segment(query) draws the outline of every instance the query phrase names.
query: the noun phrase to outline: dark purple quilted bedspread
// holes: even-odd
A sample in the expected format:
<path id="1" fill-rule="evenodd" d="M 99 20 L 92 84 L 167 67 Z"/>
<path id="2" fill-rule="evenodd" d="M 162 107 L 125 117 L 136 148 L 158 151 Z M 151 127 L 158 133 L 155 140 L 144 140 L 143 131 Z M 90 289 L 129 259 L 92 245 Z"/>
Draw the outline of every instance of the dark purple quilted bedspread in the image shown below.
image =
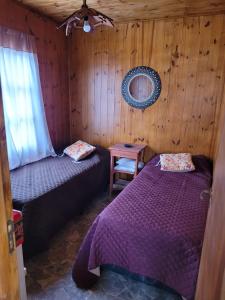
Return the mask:
<path id="1" fill-rule="evenodd" d="M 103 265 L 110 264 L 118 266 L 131 272 L 155 279 L 174 289 L 187 299 L 194 299 L 195 289 L 208 207 L 208 194 L 211 184 L 211 170 L 209 161 L 203 156 L 194 156 L 195 171 L 187 173 L 173 173 L 160 171 L 160 167 L 155 167 L 159 160 L 159 156 L 155 156 L 145 167 L 141 172 L 95 220 L 84 240 L 73 268 L 73 278 L 79 287 L 88 287 L 98 278 L 89 271 Z"/>

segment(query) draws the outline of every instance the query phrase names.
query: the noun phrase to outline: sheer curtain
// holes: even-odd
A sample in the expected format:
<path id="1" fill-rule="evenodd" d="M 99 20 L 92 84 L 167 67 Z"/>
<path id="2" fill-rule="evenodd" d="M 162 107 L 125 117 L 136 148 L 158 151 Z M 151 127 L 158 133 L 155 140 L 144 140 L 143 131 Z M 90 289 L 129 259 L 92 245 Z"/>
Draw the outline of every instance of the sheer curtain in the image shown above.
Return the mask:
<path id="1" fill-rule="evenodd" d="M 49 134 L 45 114 L 41 89 L 37 56 L 34 45 L 35 45 L 34 37 L 26 34 L 0 27 L 0 75 L 2 90 L 5 122 L 8 154 L 10 167 L 12 169 L 36 161 L 48 156 L 55 155 Z"/>

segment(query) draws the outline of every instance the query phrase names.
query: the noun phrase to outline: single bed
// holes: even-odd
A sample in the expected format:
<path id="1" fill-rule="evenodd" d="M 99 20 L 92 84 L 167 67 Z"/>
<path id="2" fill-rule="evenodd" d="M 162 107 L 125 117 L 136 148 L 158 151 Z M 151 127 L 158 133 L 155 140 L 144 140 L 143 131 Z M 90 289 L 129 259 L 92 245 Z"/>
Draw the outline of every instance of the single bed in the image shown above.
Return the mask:
<path id="1" fill-rule="evenodd" d="M 193 161 L 197 170 L 192 172 L 182 173 L 163 172 L 157 164 L 160 160 L 158 155 L 149 162 L 140 173 L 118 196 L 103 212 L 98 215 L 86 236 L 82 244 L 73 268 L 73 279 L 80 288 L 88 288 L 95 283 L 100 273 L 100 266 L 112 265 L 143 277 L 153 279 L 176 291 L 187 299 L 193 299 L 194 295 L 200 259 L 209 201 L 209 193 L 212 178 L 211 163 L 203 156 L 194 156 Z"/>
<path id="2" fill-rule="evenodd" d="M 10 172 L 11 180 L 11 186 L 14 209 L 22 211 L 25 242 L 23 248 L 25 257 L 33 255 L 48 248 L 49 239 L 71 218 L 81 213 L 86 207 L 97 193 L 106 189 L 108 181 L 109 167 L 109 152 L 98 146 L 93 154 L 82 161 L 76 163 L 69 157 L 65 155 L 62 157 L 49 157 L 17 169 Z"/>

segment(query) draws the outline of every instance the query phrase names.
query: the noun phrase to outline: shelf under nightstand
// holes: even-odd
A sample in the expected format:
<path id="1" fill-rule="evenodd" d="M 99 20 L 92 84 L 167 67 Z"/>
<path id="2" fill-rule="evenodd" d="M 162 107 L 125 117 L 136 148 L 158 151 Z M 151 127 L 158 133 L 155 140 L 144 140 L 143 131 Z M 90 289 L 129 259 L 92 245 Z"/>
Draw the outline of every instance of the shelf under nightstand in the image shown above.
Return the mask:
<path id="1" fill-rule="evenodd" d="M 139 171 L 138 166 L 138 162 L 143 161 L 144 155 L 144 151 L 146 147 L 146 145 L 129 144 L 132 146 L 130 147 L 125 147 L 125 144 L 117 144 L 115 145 L 114 145 L 109 148 L 111 157 L 110 172 L 110 185 L 109 192 L 110 196 L 112 195 L 113 183 L 114 179 L 114 175 L 117 173 L 133 175 L 135 177 L 137 176 Z M 135 167 L 134 172 L 132 172 L 125 170 L 115 170 L 115 159 L 116 157 L 132 159 L 135 161 Z"/>

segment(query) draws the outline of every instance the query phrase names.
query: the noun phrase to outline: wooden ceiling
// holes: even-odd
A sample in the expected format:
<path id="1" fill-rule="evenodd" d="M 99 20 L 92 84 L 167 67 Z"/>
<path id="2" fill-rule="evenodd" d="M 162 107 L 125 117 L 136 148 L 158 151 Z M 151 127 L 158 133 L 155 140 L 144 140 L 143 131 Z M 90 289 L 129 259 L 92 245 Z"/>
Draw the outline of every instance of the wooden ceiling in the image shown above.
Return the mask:
<path id="1" fill-rule="evenodd" d="M 165 18 L 174 17 L 189 16 L 204 15 L 225 13 L 225 0 L 87 0 L 87 4 L 112 18 L 116 22 L 123 22 L 137 20 L 143 20 Z M 39 12 L 52 18 L 57 21 L 62 21 L 70 15 L 82 5 L 82 0 L 16 0 L 19 2 Z"/>

